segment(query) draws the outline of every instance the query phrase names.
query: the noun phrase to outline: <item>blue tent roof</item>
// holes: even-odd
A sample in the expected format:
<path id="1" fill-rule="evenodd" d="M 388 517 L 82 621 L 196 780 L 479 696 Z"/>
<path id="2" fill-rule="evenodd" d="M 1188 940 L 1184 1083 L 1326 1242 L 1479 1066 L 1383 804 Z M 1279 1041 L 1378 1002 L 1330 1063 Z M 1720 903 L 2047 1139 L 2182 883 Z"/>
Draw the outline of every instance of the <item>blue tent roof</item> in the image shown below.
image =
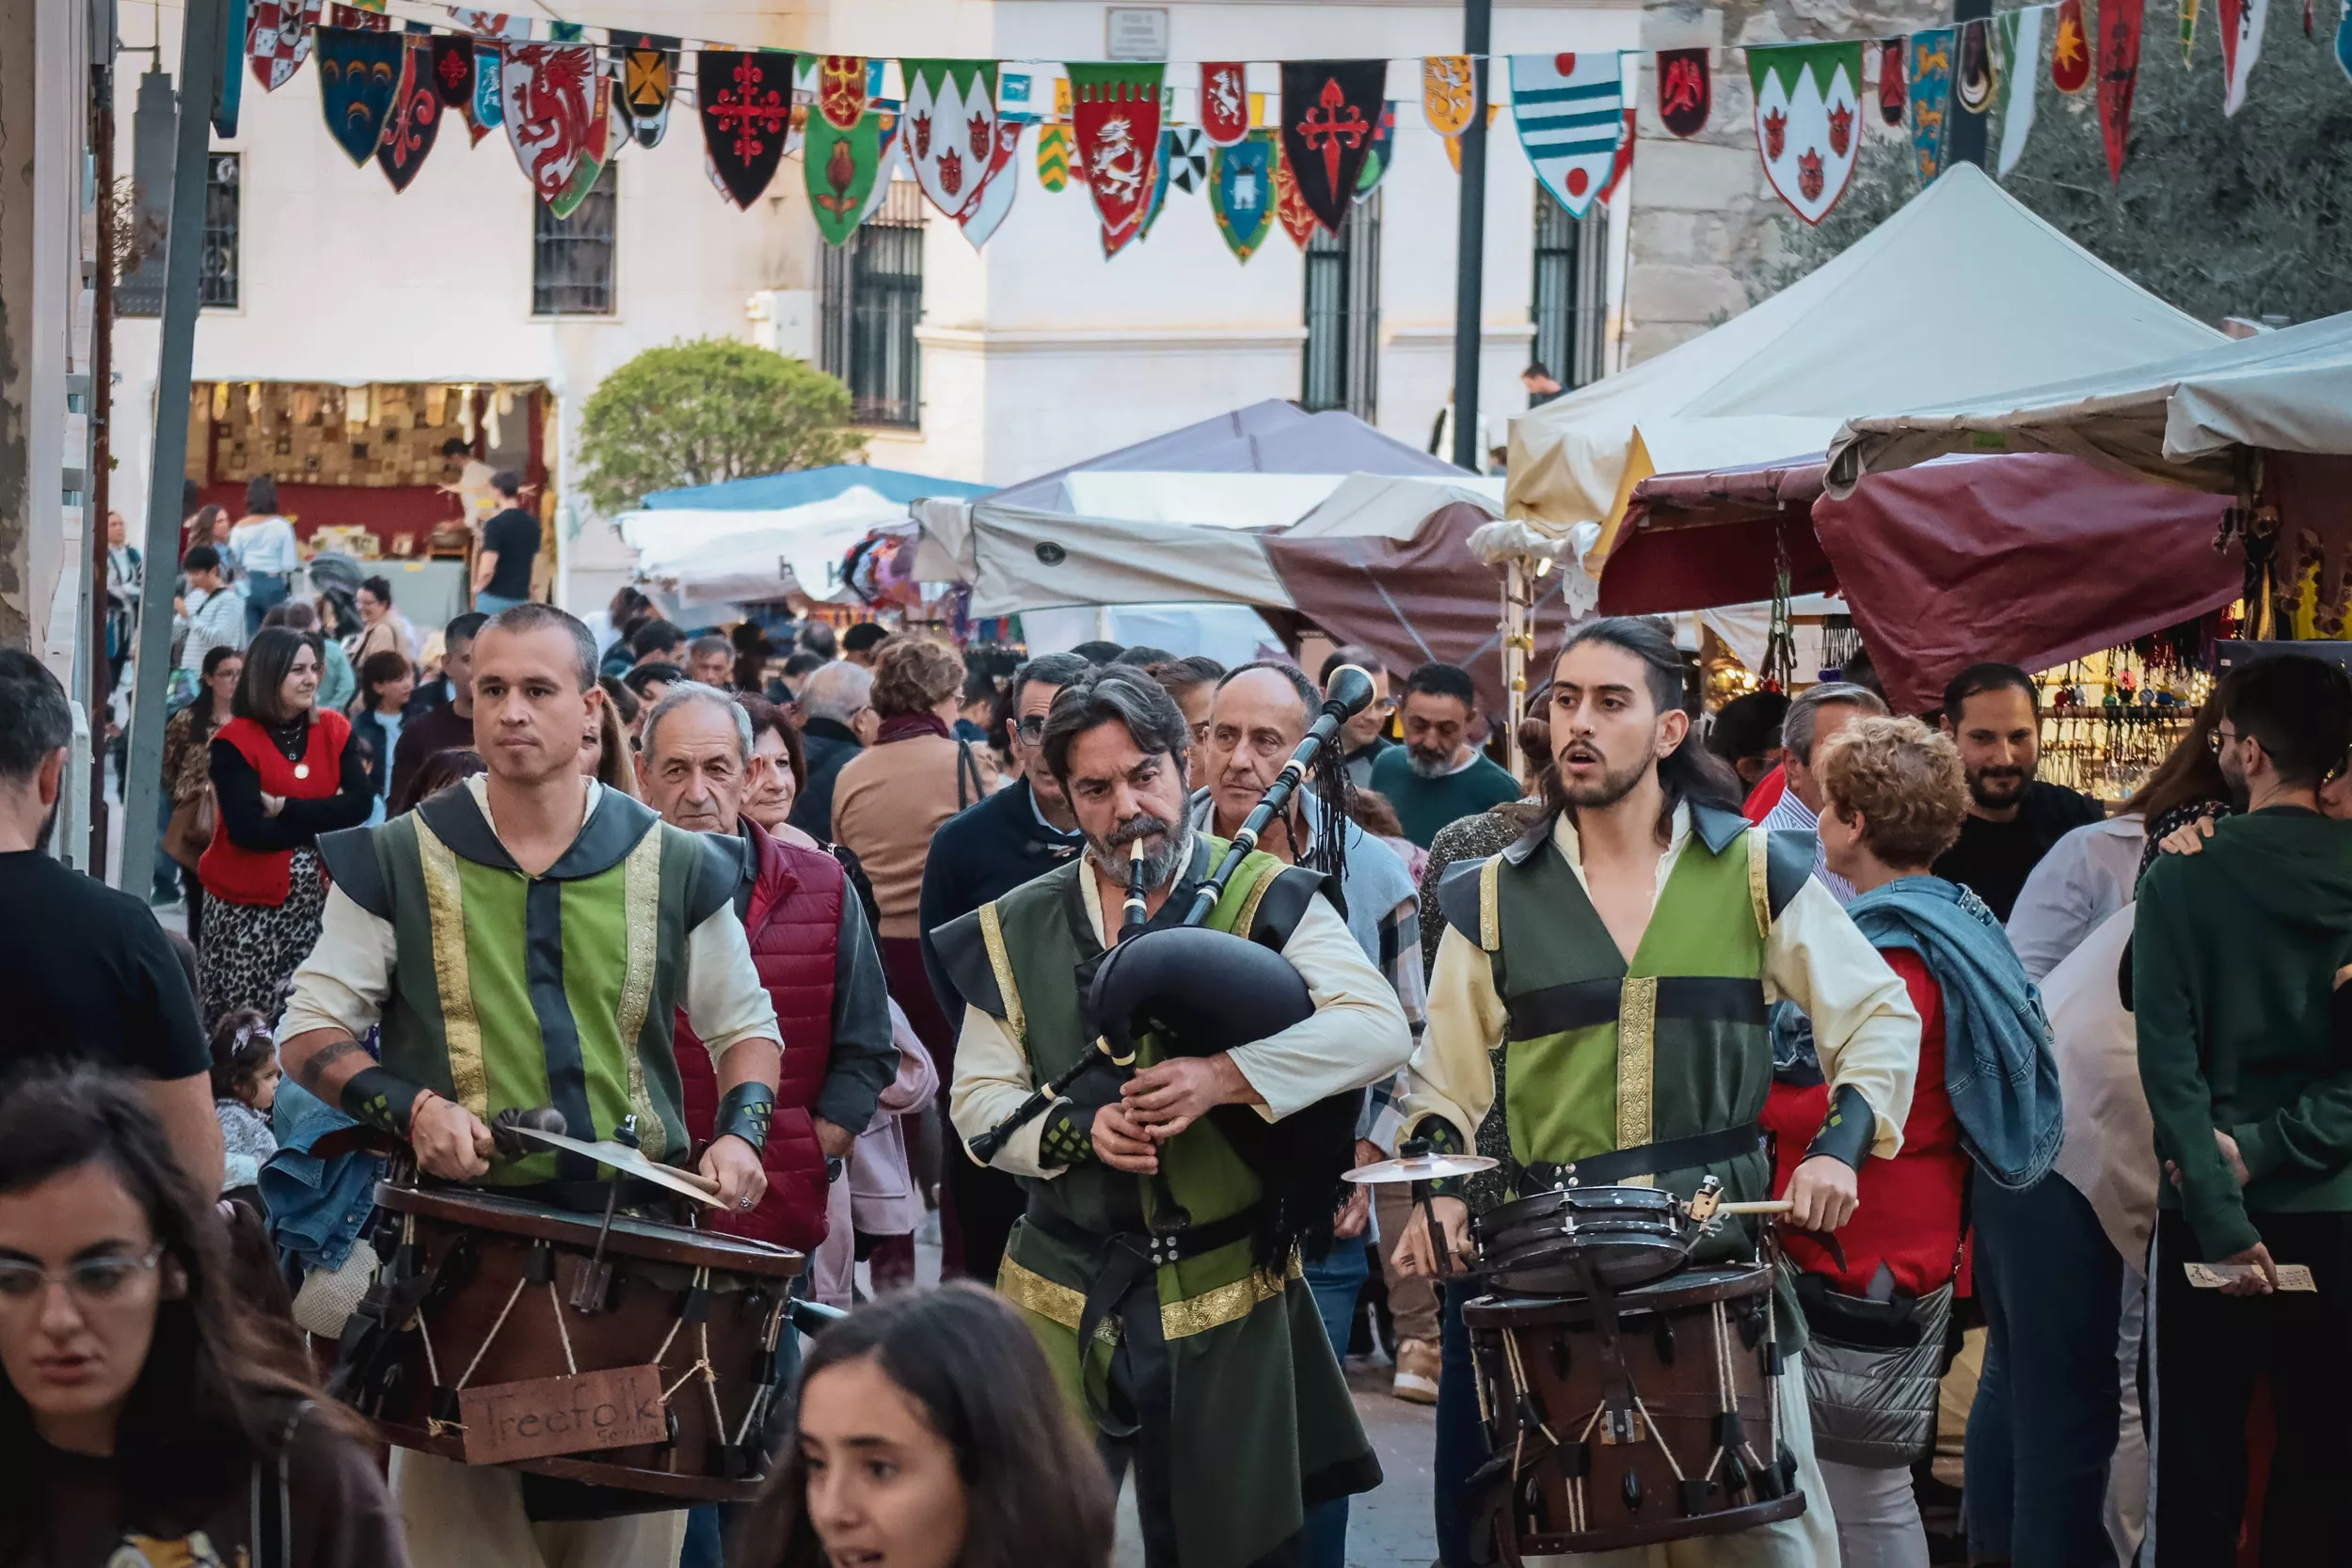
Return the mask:
<path id="1" fill-rule="evenodd" d="M 894 501 L 910 501 L 929 498 L 966 499 L 989 493 L 991 486 L 859 465 L 838 465 L 696 486 L 648 493 L 643 503 L 647 509 L 782 510 L 833 499 L 854 486 L 865 486 Z"/>

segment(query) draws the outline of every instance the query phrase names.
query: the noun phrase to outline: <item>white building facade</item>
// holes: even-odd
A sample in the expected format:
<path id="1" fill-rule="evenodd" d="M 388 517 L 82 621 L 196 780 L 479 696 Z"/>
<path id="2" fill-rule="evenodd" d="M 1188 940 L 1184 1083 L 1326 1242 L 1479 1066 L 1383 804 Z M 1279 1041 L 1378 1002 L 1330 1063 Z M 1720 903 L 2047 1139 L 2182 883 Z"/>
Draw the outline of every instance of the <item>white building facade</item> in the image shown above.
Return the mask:
<path id="1" fill-rule="evenodd" d="M 739 336 L 810 358 L 850 383 L 874 464 L 1004 484 L 1265 398 L 1350 408 L 1398 439 L 1426 447 L 1452 387 L 1458 178 L 1422 112 L 1420 57 L 1461 48 L 1459 8 L 1426 4 L 1173 0 L 1158 7 L 1181 117 L 1189 119 L 1199 60 L 1386 56 L 1398 125 L 1386 178 L 1338 237 L 1304 255 L 1279 228 L 1245 266 L 1227 249 L 1202 193 L 1171 192 L 1149 236 L 1105 261 L 1089 196 L 1076 181 L 1056 193 L 1039 184 L 1032 129 L 1010 173 L 1021 184 L 1011 212 L 981 252 L 903 181 L 849 248 L 829 253 L 811 216 L 797 152 L 751 211 L 739 212 L 713 188 L 691 105 L 676 103 L 663 142 L 618 157 L 610 192 L 551 232 L 501 131 L 471 147 L 455 115 L 405 194 L 373 166 L 354 166 L 324 125 L 315 61 L 268 95 L 247 78 L 237 136 L 215 142 L 212 297 L 196 334 L 194 380 L 358 386 L 409 383 L 545 388 L 543 450 L 560 499 L 558 597 L 594 609 L 626 572 L 628 551 L 571 491 L 580 404 L 603 376 L 642 350 L 686 337 Z M 1481 401 L 1492 440 L 1528 403 L 1518 374 L 1538 356 L 1571 386 L 1618 363 L 1631 174 L 1609 213 L 1576 224 L 1540 195 L 1504 109 L 1489 138 Z M 664 0 L 596 0 L 564 8 L 598 43 L 607 25 L 797 52 L 1053 61 L 1104 57 L 1112 7 L 1052 0 L 839 0 L 778 9 Z M 1493 23 L 1496 53 L 1640 48 L 1640 6 L 1499 0 Z M 118 497 L 144 497 L 155 343 L 151 321 L 118 326 Z M 163 60 L 177 60 L 176 9 L 126 12 L 125 34 L 160 25 Z M 1030 70 L 1040 108 L 1049 108 L 1055 66 Z M 137 84 L 127 71 L 117 97 L 128 126 Z M 395 19 L 447 14 L 394 0 Z M 1271 63 L 1253 68 L 1251 87 L 1274 88 Z"/>

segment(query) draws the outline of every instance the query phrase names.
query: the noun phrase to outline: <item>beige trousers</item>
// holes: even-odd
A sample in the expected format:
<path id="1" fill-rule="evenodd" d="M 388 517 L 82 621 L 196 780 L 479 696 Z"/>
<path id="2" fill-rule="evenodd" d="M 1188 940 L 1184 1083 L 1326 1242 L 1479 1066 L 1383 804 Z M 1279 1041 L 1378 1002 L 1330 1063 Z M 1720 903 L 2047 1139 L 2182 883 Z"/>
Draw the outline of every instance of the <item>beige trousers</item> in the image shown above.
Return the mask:
<path id="1" fill-rule="evenodd" d="M 1581 1568 L 1836 1568 L 1840 1561 L 1838 1536 L 1826 1486 L 1815 1455 L 1802 1354 L 1788 1355 L 1779 1383 L 1781 1433 L 1797 1461 L 1796 1483 L 1806 1498 L 1805 1512 L 1795 1517 L 1727 1535 L 1706 1536 L 1613 1552 L 1530 1559 L 1530 1562 L 1554 1563 Z"/>
<path id="2" fill-rule="evenodd" d="M 410 1562 L 425 1568 L 676 1568 L 685 1534 L 687 1513 L 673 1511 L 583 1522 L 533 1523 L 525 1516 L 519 1473 L 497 1467 L 470 1466 L 411 1450 L 392 1450 L 391 1484 L 399 1505 Z"/>

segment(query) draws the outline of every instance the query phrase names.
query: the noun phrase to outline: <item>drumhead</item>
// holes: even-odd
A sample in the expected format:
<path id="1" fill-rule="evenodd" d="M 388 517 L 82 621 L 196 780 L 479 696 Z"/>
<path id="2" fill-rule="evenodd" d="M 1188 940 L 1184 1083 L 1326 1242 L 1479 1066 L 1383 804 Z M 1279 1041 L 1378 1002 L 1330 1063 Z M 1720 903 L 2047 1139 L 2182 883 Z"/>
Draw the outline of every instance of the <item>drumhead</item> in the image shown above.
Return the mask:
<path id="1" fill-rule="evenodd" d="M 550 1208 L 480 1189 L 451 1187 L 421 1188 L 378 1183 L 374 1201 L 385 1210 L 457 1227 L 551 1242 L 562 1246 L 589 1252 L 596 1246 L 603 1217 Z M 687 1228 L 624 1213 L 614 1215 L 604 1248 L 609 1255 L 712 1269 L 733 1275 L 787 1278 L 803 1272 L 805 1255 L 751 1239 Z"/>
<path id="2" fill-rule="evenodd" d="M 1661 1278 L 1625 1290 L 1615 1299 L 1620 1315 L 1655 1310 L 1675 1310 L 1721 1301 L 1729 1302 L 1769 1297 L 1773 1288 L 1774 1270 L 1761 1264 L 1683 1269 Z M 1591 1315 L 1590 1299 L 1541 1291 L 1510 1290 L 1498 1279 L 1495 1292 L 1466 1304 L 1465 1320 L 1473 1326 L 1490 1327 L 1586 1322 Z"/>

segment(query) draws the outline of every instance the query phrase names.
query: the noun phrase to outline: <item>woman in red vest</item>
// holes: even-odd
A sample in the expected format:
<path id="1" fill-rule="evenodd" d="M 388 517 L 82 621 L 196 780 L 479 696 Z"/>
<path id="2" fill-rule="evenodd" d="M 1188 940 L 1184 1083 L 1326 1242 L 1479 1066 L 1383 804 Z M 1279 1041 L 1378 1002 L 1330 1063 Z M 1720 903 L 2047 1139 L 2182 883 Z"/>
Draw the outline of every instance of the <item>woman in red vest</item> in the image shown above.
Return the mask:
<path id="1" fill-rule="evenodd" d="M 266 627 L 253 638 L 230 707 L 231 717 L 210 742 L 209 771 L 216 801 L 218 826 L 197 868 L 208 902 L 199 960 L 200 1006 L 207 1026 L 233 1008 L 253 1006 L 275 1026 L 291 975 L 318 939 L 326 889 L 315 843 L 320 833 L 358 825 L 368 817 L 373 793 L 361 749 L 349 744 L 352 726 L 342 714 L 315 709 L 322 660 L 317 640 L 285 627 Z"/>

